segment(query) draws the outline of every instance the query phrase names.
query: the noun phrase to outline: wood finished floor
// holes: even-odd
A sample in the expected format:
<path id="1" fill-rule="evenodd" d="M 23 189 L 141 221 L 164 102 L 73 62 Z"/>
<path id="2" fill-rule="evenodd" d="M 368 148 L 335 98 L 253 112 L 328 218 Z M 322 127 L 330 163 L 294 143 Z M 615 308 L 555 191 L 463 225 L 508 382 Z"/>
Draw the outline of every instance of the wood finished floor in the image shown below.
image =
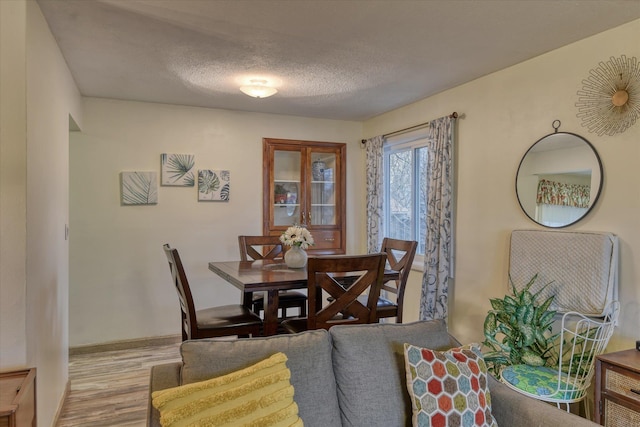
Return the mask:
<path id="1" fill-rule="evenodd" d="M 70 356 L 69 368 L 70 390 L 66 399 L 56 427 L 72 427 L 80 426 L 103 427 L 111 426 L 126 427 L 146 427 L 148 396 L 148 385 L 151 366 L 180 360 L 179 343 L 169 345 L 157 345 L 124 350 L 108 351 Z"/>

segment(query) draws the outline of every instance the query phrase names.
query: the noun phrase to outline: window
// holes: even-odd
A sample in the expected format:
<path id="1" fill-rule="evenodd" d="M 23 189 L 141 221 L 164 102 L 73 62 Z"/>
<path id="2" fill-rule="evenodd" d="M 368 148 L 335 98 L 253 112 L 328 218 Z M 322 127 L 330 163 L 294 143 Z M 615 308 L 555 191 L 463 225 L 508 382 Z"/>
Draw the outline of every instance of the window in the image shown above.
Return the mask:
<path id="1" fill-rule="evenodd" d="M 386 140 L 383 150 L 384 156 L 384 190 L 385 194 L 384 219 L 384 235 L 393 238 L 405 240 L 416 240 L 418 244 L 415 261 L 421 265 L 425 251 L 426 204 L 426 177 L 428 162 L 428 155 L 427 142 L 425 138 L 425 129 L 417 132 L 402 135 L 402 137 L 390 138 Z"/>

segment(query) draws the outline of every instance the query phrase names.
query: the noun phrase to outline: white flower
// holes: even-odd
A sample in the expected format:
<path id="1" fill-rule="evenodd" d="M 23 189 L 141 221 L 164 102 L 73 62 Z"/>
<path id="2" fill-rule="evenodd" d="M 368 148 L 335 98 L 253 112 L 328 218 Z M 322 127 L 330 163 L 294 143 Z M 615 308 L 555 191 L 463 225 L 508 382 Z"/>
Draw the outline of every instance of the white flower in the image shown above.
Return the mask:
<path id="1" fill-rule="evenodd" d="M 280 236 L 280 240 L 284 245 L 291 246 L 298 246 L 302 248 L 302 249 L 306 249 L 314 244 L 314 240 L 310 232 L 306 228 L 299 226 L 291 226 Z"/>

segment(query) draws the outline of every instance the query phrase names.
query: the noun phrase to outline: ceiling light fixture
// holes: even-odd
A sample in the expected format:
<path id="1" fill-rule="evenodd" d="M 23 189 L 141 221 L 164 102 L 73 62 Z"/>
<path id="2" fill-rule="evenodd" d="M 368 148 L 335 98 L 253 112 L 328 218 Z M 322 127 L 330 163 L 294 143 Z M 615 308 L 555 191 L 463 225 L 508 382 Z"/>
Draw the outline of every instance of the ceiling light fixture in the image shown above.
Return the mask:
<path id="1" fill-rule="evenodd" d="M 277 93 L 277 89 L 267 86 L 267 80 L 255 79 L 251 79 L 249 85 L 241 86 L 240 89 L 242 92 L 249 96 L 257 98 L 266 98 L 273 95 Z"/>

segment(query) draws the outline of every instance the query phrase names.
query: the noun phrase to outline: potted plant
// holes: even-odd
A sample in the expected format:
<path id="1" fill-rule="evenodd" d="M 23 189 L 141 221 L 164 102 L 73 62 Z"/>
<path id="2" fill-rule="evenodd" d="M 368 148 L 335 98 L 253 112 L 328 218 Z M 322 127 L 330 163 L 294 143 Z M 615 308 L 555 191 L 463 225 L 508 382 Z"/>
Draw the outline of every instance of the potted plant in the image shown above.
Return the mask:
<path id="1" fill-rule="evenodd" d="M 306 265 L 308 256 L 305 251 L 310 246 L 314 245 L 314 240 L 309 230 L 302 226 L 294 225 L 287 228 L 287 229 L 280 237 L 280 241 L 286 246 L 290 246 L 290 249 L 285 252 L 284 259 L 288 267 L 293 268 L 301 268 Z"/>
<path id="2" fill-rule="evenodd" d="M 525 363 L 534 366 L 544 366 L 553 355 L 553 346 L 559 334 L 552 334 L 551 329 L 556 312 L 548 310 L 555 296 L 550 296 L 541 304 L 536 304 L 536 299 L 540 293 L 548 284 L 544 286 L 534 294 L 530 293 L 530 289 L 537 279 L 537 273 L 524 287 L 519 293 L 509 277 L 513 295 L 507 295 L 501 299 L 496 298 L 490 300 L 492 308 L 489 312 L 484 323 L 485 346 L 491 350 L 484 354 L 489 371 L 498 377 L 503 367 L 510 365 Z"/>

